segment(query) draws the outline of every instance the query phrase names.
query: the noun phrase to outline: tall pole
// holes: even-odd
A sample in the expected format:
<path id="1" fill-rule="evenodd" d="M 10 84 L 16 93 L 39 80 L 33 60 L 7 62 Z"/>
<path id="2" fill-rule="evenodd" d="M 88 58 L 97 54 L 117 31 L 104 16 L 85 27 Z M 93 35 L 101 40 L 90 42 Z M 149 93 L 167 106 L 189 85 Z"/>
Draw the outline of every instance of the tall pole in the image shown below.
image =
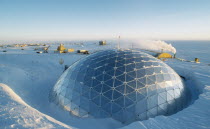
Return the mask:
<path id="1" fill-rule="evenodd" d="M 118 38 L 118 51 L 120 48 L 120 35 Z"/>

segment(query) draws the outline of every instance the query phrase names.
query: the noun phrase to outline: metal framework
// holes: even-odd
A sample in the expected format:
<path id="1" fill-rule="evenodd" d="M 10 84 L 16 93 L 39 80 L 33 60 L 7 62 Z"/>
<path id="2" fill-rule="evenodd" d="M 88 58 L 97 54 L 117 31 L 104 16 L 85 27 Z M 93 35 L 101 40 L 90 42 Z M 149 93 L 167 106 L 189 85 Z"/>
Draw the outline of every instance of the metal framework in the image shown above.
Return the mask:
<path id="1" fill-rule="evenodd" d="M 168 115 L 181 110 L 184 106 L 186 101 L 185 92 L 186 92 L 185 87 L 181 79 L 177 73 L 167 65 L 161 61 L 143 52 L 131 50 L 108 50 L 100 52 L 91 55 L 86 58 L 82 59 L 71 66 L 67 69 L 57 82 L 53 89 L 51 99 L 75 116 L 83 117 L 104 118 L 110 117 L 123 123 L 129 123 L 138 120 L 143 120 L 160 115 Z"/>

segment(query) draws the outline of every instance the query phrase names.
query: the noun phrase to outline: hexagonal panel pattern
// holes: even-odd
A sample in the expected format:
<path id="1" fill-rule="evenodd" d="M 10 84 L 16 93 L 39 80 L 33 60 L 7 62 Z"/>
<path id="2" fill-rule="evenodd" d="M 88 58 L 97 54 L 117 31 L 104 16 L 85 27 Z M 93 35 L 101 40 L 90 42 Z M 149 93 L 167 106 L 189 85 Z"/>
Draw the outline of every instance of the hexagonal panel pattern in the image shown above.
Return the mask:
<path id="1" fill-rule="evenodd" d="M 129 123 L 138 120 L 143 120 L 160 115 L 169 115 L 182 109 L 185 105 L 186 100 L 185 87 L 181 79 L 173 69 L 161 61 L 143 52 L 131 50 L 107 50 L 105 51 L 97 52 L 75 63 L 66 70 L 57 82 L 53 89 L 51 96 L 51 100 L 58 104 L 72 114 L 81 117 L 105 118 L 109 117 L 124 123 Z"/>

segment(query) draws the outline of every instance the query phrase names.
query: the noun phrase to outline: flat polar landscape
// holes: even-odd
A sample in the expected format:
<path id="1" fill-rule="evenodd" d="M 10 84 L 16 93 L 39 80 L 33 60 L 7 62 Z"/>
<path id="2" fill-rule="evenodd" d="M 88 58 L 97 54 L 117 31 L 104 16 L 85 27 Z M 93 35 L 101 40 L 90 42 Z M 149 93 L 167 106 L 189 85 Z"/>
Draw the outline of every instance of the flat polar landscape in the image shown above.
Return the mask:
<path id="1" fill-rule="evenodd" d="M 131 129 L 206 129 L 210 128 L 210 51 L 210 42 L 174 41 L 172 45 L 176 48 L 177 53 L 177 57 L 189 60 L 194 60 L 195 57 L 201 59 L 199 63 L 182 61 L 175 59 L 169 59 L 164 62 L 170 66 L 181 76 L 185 77 L 186 84 L 193 91 L 191 104 L 186 108 L 170 116 L 158 116 L 147 120 L 134 122 L 128 125 L 124 125 L 112 119 L 100 119 L 80 118 L 73 116 L 67 112 L 62 110 L 59 106 L 49 102 L 49 94 L 54 85 L 64 71 L 64 65 L 70 65 L 76 61 L 87 56 L 87 55 L 78 54 L 74 53 L 60 54 L 52 52 L 57 48 L 58 44 L 51 45 L 49 53 L 36 54 L 33 47 L 25 47 L 23 51 L 19 48 L 6 48 L 7 52 L 0 52 L 0 128 L 62 128 L 103 129 L 112 129 L 116 128 Z M 84 49 L 89 50 L 93 52 L 112 48 L 113 46 L 109 45 L 105 46 L 100 46 L 97 44 L 88 43 L 83 45 L 66 45 L 67 48 Z M 59 62 L 62 60 L 63 64 Z M 5 50 L 0 48 L 1 51 Z"/>

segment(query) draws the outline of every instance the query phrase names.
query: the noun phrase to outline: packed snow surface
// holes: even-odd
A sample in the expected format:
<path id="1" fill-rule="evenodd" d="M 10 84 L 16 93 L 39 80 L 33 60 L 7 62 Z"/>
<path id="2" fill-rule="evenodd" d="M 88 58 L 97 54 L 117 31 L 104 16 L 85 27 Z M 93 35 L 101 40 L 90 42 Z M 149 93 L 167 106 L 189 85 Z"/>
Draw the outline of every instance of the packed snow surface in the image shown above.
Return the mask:
<path id="1" fill-rule="evenodd" d="M 1 116 L 0 123 L 1 126 L 0 127 L 9 128 L 70 128 L 70 126 L 64 124 L 47 115 L 44 114 L 33 108 L 23 101 L 10 87 L 4 84 L 0 83 L 0 95 L 1 99 L 0 104 L 1 104 L 0 115 Z M 3 116 L 3 120 L 2 118 Z"/>
<path id="2" fill-rule="evenodd" d="M 25 50 L 20 50 L 20 48 L 7 48 L 7 53 L 0 52 L 0 124 L 0 128 L 81 128 L 85 129 L 100 128 L 106 129 L 111 128 L 124 128 L 126 129 L 151 128 L 170 129 L 168 128 L 181 129 L 186 128 L 203 129 L 210 128 L 210 67 L 208 61 L 201 61 L 199 64 L 191 62 L 182 62 L 178 60 L 170 59 L 165 62 L 170 66 L 179 74 L 185 77 L 187 85 L 191 87 L 192 91 L 195 93 L 192 97 L 195 99 L 190 106 L 179 112 L 170 116 L 159 116 L 143 121 L 134 122 L 128 125 L 124 125 L 112 119 L 84 119 L 72 116 L 61 108 L 54 104 L 49 102 L 49 93 L 55 83 L 63 72 L 64 68 L 64 65 L 69 65 L 81 58 L 85 58 L 86 55 L 76 54 L 77 53 L 59 54 L 53 53 L 53 46 L 49 53 L 38 54 L 34 52 L 32 48 L 26 46 Z M 186 53 L 187 52 L 180 48 L 185 48 L 180 46 L 177 50 L 177 53 L 183 56 L 190 59 L 195 57 L 191 57 L 193 51 L 191 51 L 190 57 L 187 57 Z M 209 59 L 210 53 L 205 53 L 206 57 L 202 56 L 202 52 L 207 50 L 197 48 L 196 55 L 199 59 L 199 50 L 202 59 Z M 84 44 L 84 46 L 68 46 L 73 47 L 80 49 L 90 49 L 98 45 L 94 44 Z M 59 63 L 60 59 L 64 60 L 63 64 Z M 101 46 L 102 49 L 107 49 L 103 46 Z M 95 47 L 95 51 L 99 49 Z M 180 44 L 174 44 L 177 46 Z"/>

